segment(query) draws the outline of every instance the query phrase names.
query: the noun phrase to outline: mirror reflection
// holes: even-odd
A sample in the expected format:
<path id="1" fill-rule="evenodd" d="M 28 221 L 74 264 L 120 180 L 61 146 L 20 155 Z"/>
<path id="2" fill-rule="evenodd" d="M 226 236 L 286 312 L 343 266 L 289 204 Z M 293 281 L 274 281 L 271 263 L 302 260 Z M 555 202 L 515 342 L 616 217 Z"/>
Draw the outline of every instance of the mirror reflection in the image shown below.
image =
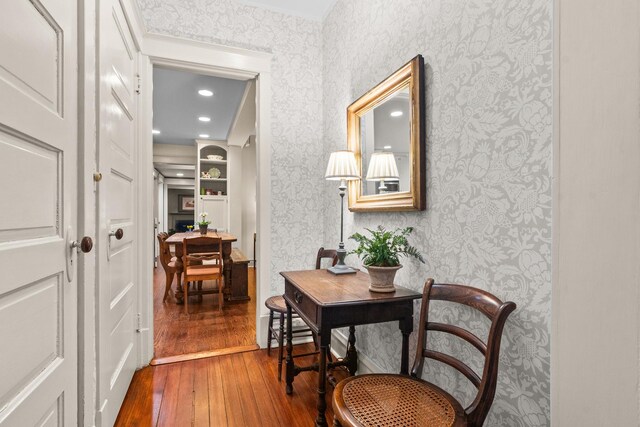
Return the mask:
<path id="1" fill-rule="evenodd" d="M 408 85 L 391 95 L 382 102 L 362 115 L 360 119 L 363 181 L 362 179 L 362 195 L 371 195 L 404 192 L 410 191 L 410 150 L 411 124 L 410 95 Z"/>

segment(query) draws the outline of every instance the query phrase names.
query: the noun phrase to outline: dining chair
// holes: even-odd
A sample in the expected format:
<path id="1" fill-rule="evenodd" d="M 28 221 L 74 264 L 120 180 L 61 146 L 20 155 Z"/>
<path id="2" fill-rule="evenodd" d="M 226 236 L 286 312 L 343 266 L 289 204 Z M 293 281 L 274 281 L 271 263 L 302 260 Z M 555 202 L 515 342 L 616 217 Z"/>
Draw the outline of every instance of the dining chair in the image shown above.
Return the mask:
<path id="1" fill-rule="evenodd" d="M 269 335 L 267 346 L 267 354 L 270 355 L 272 341 L 275 340 L 278 344 L 278 380 L 281 380 L 282 365 L 284 358 L 283 350 L 284 346 L 284 338 L 286 334 L 285 326 L 287 309 L 283 295 L 277 295 L 268 298 L 265 302 L 266 307 L 270 310 L 268 331 Z M 337 251 L 332 249 L 325 249 L 321 247 L 318 252 L 316 258 L 316 269 L 322 268 L 323 260 L 329 259 L 332 266 L 338 262 Z M 297 337 L 312 336 L 314 340 L 314 344 L 317 352 L 317 339 L 314 333 L 305 325 L 292 329 L 292 334 Z M 273 327 L 275 313 L 279 313 L 279 324 L 277 329 Z M 310 355 L 315 353 L 295 354 L 293 357 L 301 357 Z M 292 309 L 292 319 L 300 317 Z"/>
<path id="2" fill-rule="evenodd" d="M 207 280 L 215 281 L 217 286 L 210 290 L 198 290 L 197 295 L 213 293 L 218 293 L 218 303 L 219 311 L 222 311 L 224 282 L 222 248 L 222 239 L 219 237 L 201 236 L 203 237 L 192 237 L 183 239 L 183 249 L 182 253 L 183 263 L 183 275 L 182 285 L 184 296 L 185 313 L 188 313 L 189 282 L 201 282 Z"/>
<path id="3" fill-rule="evenodd" d="M 334 416 L 334 426 L 377 426 L 381 425 L 452 426 L 481 427 L 493 402 L 496 390 L 500 345 L 503 329 L 508 316 L 517 308 L 514 302 L 503 302 L 486 291 L 462 285 L 446 284 L 435 284 L 433 279 L 428 279 L 423 290 L 416 358 L 410 375 L 384 374 L 371 374 L 349 377 L 341 381 L 334 389 L 332 401 Z M 486 343 L 472 332 L 455 325 L 429 321 L 429 303 L 434 300 L 447 301 L 462 304 L 478 311 L 488 318 L 491 323 Z M 466 409 L 450 394 L 433 384 L 420 379 L 425 358 L 433 359 L 454 368 L 465 376 L 477 389 L 477 394 L 472 402 Z M 453 355 L 445 354 L 427 347 L 427 331 L 435 331 L 453 335 L 466 341 L 478 350 L 485 358 L 481 377 L 465 363 Z"/>
<path id="4" fill-rule="evenodd" d="M 168 234 L 164 232 L 160 232 L 157 236 L 159 247 L 159 255 L 158 257 L 165 272 L 165 289 L 163 298 L 163 302 L 165 302 L 170 294 L 173 279 L 177 272 L 176 263 L 176 258 L 172 256 L 169 245 L 165 242 L 168 237 Z"/>

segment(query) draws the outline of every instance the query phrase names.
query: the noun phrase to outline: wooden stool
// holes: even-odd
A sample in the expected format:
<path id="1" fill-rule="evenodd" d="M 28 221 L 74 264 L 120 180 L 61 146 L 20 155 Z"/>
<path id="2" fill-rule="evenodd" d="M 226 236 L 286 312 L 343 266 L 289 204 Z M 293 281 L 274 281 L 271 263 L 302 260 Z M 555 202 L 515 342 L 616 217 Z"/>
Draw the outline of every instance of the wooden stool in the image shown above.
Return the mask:
<path id="1" fill-rule="evenodd" d="M 284 358 L 283 351 L 283 345 L 286 332 L 284 328 L 284 324 L 286 319 L 286 304 L 282 295 L 269 297 L 264 303 L 270 311 L 269 320 L 269 333 L 267 351 L 270 356 L 271 344 L 274 339 L 278 342 L 279 349 L 278 354 L 278 380 L 281 381 L 282 362 Z M 322 268 L 322 259 L 331 259 L 331 265 L 335 265 L 338 259 L 336 250 L 330 249 L 325 249 L 321 247 L 318 252 L 316 258 L 316 269 Z M 308 327 L 301 327 L 296 329 L 292 330 L 292 335 L 301 336 L 312 336 L 314 341 L 315 350 L 318 351 L 317 337 Z M 273 326 L 274 313 L 279 313 L 279 327 L 277 331 Z M 293 357 L 301 357 L 316 354 L 315 353 L 309 353 L 293 355 Z M 295 311 L 291 319 L 299 318 Z"/>

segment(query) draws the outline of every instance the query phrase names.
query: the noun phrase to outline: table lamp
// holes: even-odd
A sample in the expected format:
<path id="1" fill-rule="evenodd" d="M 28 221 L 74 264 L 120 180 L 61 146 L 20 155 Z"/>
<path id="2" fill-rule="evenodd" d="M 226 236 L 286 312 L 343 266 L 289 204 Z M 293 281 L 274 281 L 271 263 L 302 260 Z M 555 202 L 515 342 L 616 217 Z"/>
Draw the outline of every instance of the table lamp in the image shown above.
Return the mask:
<path id="1" fill-rule="evenodd" d="M 380 181 L 379 190 L 384 191 L 387 189 L 385 181 L 399 181 L 399 174 L 394 155 L 392 152 L 374 152 L 371 157 L 368 168 L 366 178 L 367 181 Z"/>
<path id="2" fill-rule="evenodd" d="M 331 153 L 325 176 L 327 180 L 340 180 L 339 193 L 341 200 L 340 244 L 337 250 L 338 260 L 336 265 L 328 269 L 332 274 L 342 274 L 355 273 L 357 270 L 345 265 L 344 260 L 346 256 L 346 251 L 344 245 L 343 233 L 344 225 L 344 196 L 347 188 L 346 181 L 360 179 L 360 177 L 356 162 L 354 153 L 350 151 L 344 150 Z"/>

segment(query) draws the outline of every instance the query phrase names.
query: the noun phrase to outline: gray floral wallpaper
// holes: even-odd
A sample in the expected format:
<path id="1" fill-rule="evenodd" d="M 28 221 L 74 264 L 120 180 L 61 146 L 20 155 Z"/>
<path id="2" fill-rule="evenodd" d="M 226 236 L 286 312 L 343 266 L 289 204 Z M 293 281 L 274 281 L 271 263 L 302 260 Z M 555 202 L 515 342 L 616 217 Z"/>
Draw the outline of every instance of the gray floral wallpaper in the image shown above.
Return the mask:
<path id="1" fill-rule="evenodd" d="M 467 282 L 518 304 L 505 329 L 502 348 L 499 387 L 486 426 L 545 426 L 550 424 L 551 205 L 552 157 L 552 0 L 339 0 L 322 24 L 240 4 L 232 0 L 137 0 L 148 31 L 273 53 L 272 150 L 272 293 L 282 292 L 281 270 L 311 267 L 319 242 L 334 248 L 339 238 L 339 199 L 335 182 L 326 183 L 322 177 L 329 153 L 346 147 L 346 106 L 418 53 L 425 57 L 427 80 L 427 211 L 414 213 L 345 213 L 345 235 L 381 224 L 391 227 L 415 226 L 413 240 L 428 260 L 425 265 L 408 260 L 398 274 L 397 283 L 420 291 L 428 276 L 442 282 Z M 360 350 L 385 370 L 398 371 L 400 335 L 396 324 L 385 324 L 358 328 L 356 341 Z M 446 368 L 430 363 L 425 376 L 464 400 L 471 397 L 469 384 Z M 486 333 L 486 322 L 466 310 L 443 304 L 435 306 L 438 316 L 468 326 L 481 335 Z M 474 353 L 464 345 L 433 334 L 433 344 L 447 351 Z M 359 265 L 357 258 L 350 256 L 347 263 Z"/>
<path id="2" fill-rule="evenodd" d="M 323 207 L 322 191 L 324 167 L 321 160 L 323 156 L 322 121 L 322 40 L 321 23 L 240 4 L 232 0 L 137 0 L 148 31 L 220 44 L 273 53 L 272 72 L 272 194 L 271 209 L 272 225 L 271 260 L 272 293 L 282 292 L 284 284 L 278 271 L 310 268 L 314 267 L 317 250 L 323 240 L 323 222 L 321 214 Z"/>
<path id="3" fill-rule="evenodd" d="M 426 278 L 432 277 L 441 282 L 468 283 L 517 303 L 518 308 L 507 323 L 502 348 L 498 391 L 486 426 L 545 426 L 550 424 L 550 377 L 552 116 L 552 0 L 339 0 L 323 24 L 324 155 L 346 147 L 346 106 L 417 54 L 424 55 L 427 75 L 427 211 L 410 213 L 347 213 L 345 235 L 382 224 L 388 228 L 414 226 L 413 240 L 428 260 L 425 265 L 408 260 L 398 274 L 396 283 L 420 291 Z M 396 323 L 357 328 L 357 346 L 385 370 L 398 371 L 400 336 Z M 424 376 L 469 402 L 470 392 L 467 380 L 452 374 L 451 370 L 431 362 Z M 325 241 L 329 244 L 339 240 L 339 201 L 335 184 L 325 184 Z M 485 336 L 487 328 L 485 321 L 458 307 L 443 304 L 436 306 L 438 317 L 451 319 Z M 433 343 L 446 351 L 475 353 L 461 344 L 433 334 Z M 354 255 L 348 257 L 349 264 L 360 265 Z"/>

